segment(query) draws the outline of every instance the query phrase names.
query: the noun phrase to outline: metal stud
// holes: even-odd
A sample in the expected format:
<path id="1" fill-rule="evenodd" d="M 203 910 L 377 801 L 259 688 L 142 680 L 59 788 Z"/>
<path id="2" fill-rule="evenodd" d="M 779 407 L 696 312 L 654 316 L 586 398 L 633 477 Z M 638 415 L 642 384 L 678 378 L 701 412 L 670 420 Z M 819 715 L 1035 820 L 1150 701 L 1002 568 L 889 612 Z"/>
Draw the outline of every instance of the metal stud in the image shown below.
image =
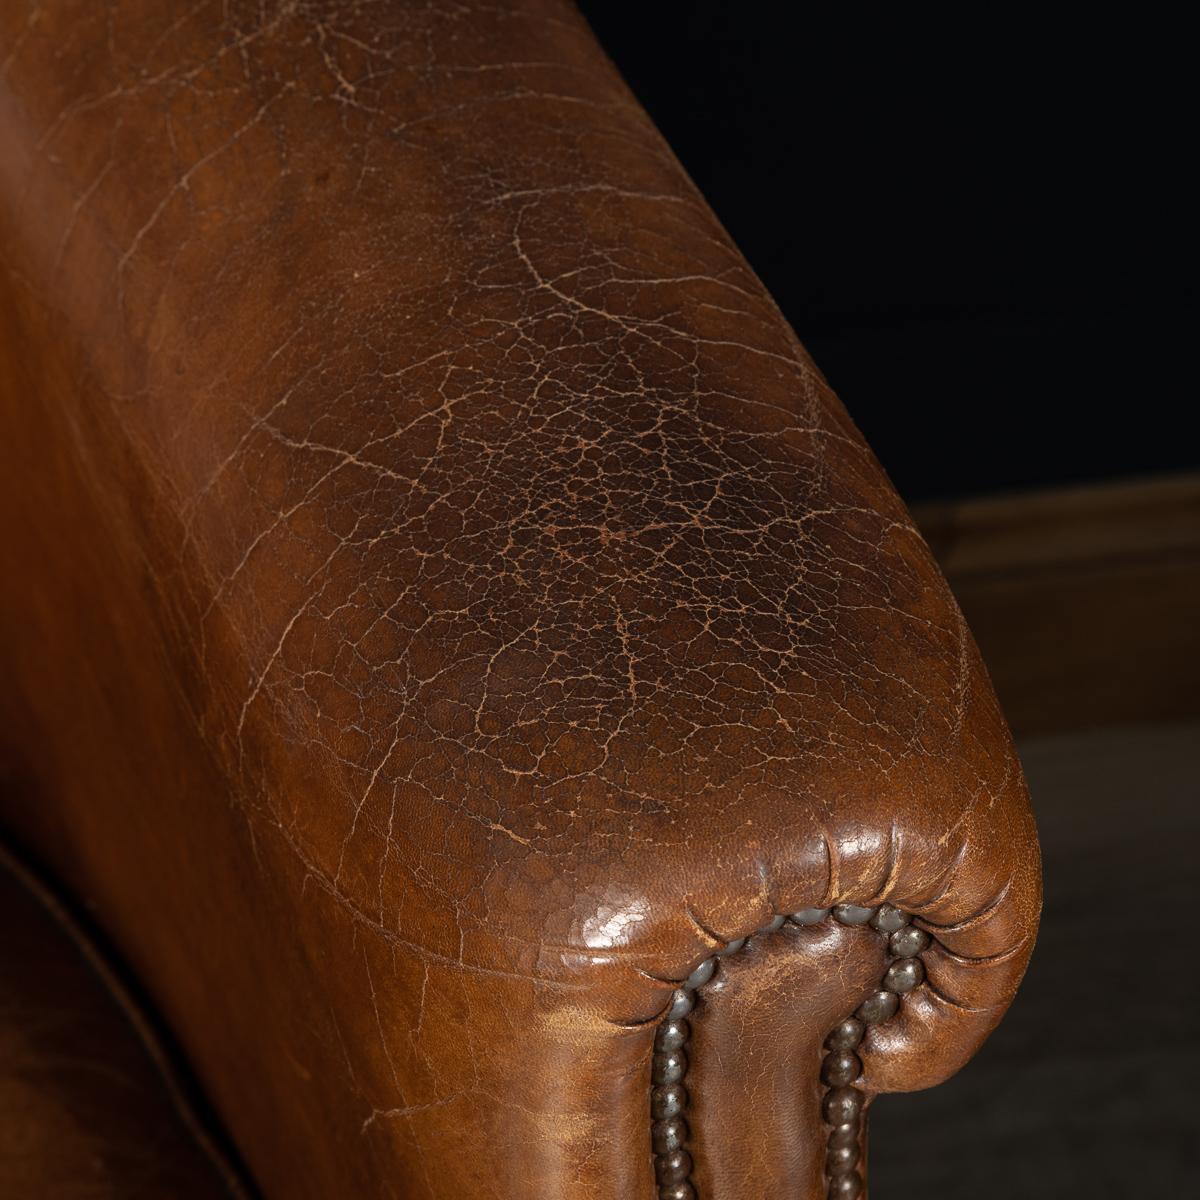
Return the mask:
<path id="1" fill-rule="evenodd" d="M 804 908 L 791 914 L 791 919 L 796 923 L 803 926 L 818 924 L 829 916 L 830 908 Z"/>
<path id="2" fill-rule="evenodd" d="M 721 949 L 715 952 L 716 957 L 727 957 L 736 953 L 742 949 L 745 944 L 747 939 L 743 937 L 734 940 L 730 942 Z"/>
<path id="3" fill-rule="evenodd" d="M 837 1147 L 830 1147 L 826 1155 L 825 1164 L 826 1173 L 832 1176 L 847 1173 L 856 1166 L 860 1155 L 860 1151 L 857 1142 Z"/>
<path id="4" fill-rule="evenodd" d="M 849 904 L 838 904 L 832 910 L 835 920 L 844 925 L 854 926 L 863 925 L 869 922 L 874 915 L 875 909 Z"/>
<path id="5" fill-rule="evenodd" d="M 688 1099 L 686 1089 L 679 1083 L 654 1087 L 651 1096 L 651 1113 L 654 1120 L 668 1120 L 682 1115 L 686 1108 Z"/>
<path id="6" fill-rule="evenodd" d="M 867 1025 L 881 1024 L 889 1020 L 896 1013 L 899 1003 L 898 996 L 893 991 L 879 991 L 874 993 L 862 1003 L 857 1011 L 856 1016 Z"/>
<path id="7" fill-rule="evenodd" d="M 822 1062 L 821 1079 L 827 1085 L 835 1087 L 851 1083 L 862 1075 L 862 1062 L 855 1053 L 847 1051 L 835 1051 L 826 1055 Z"/>
<path id="8" fill-rule="evenodd" d="M 681 1049 L 662 1053 L 657 1053 L 653 1056 L 652 1069 L 652 1080 L 657 1085 L 680 1083 L 686 1074 L 687 1066 L 687 1058 L 685 1052 Z"/>
<path id="9" fill-rule="evenodd" d="M 877 931 L 887 934 L 893 933 L 908 924 L 909 916 L 899 908 L 889 904 L 884 904 L 879 907 L 870 923 Z"/>
<path id="10" fill-rule="evenodd" d="M 929 934 L 919 928 L 910 925 L 893 933 L 889 939 L 888 946 L 890 953 L 898 957 L 914 957 L 924 952 L 931 942 Z"/>
<path id="11" fill-rule="evenodd" d="M 685 990 L 695 990 L 710 980 L 714 972 L 716 965 L 716 957 L 711 957 L 701 962 L 690 974 L 681 986 Z"/>
<path id="12" fill-rule="evenodd" d="M 694 997 L 691 993 L 681 988 L 673 991 L 671 1004 L 666 1015 L 668 1020 L 681 1019 L 689 1014 L 694 1007 Z"/>
<path id="13" fill-rule="evenodd" d="M 839 1086 L 826 1093 L 822 1103 L 823 1116 L 827 1124 L 838 1126 L 858 1120 L 863 1110 L 863 1093 L 857 1089 L 849 1086 Z"/>
<path id="14" fill-rule="evenodd" d="M 656 1035 L 655 1042 L 656 1050 L 660 1052 L 668 1052 L 681 1049 L 686 1045 L 690 1031 L 687 1020 L 668 1020 L 659 1025 Z"/>
<path id="15" fill-rule="evenodd" d="M 692 1158 L 686 1149 L 679 1149 L 657 1157 L 655 1163 L 656 1174 L 660 1184 L 672 1184 L 686 1182 L 691 1174 L 692 1166 Z"/>
<path id="16" fill-rule="evenodd" d="M 835 1126 L 829 1136 L 828 1145 L 830 1149 L 840 1149 L 852 1146 L 858 1148 L 860 1137 L 860 1131 L 857 1121 L 852 1121 Z"/>
<path id="17" fill-rule="evenodd" d="M 903 958 L 896 961 L 889 966 L 883 977 L 883 985 L 888 991 L 903 994 L 910 992 L 924 980 L 924 968 L 920 958 Z"/>
<path id="18" fill-rule="evenodd" d="M 852 1171 L 831 1178 L 827 1194 L 830 1200 L 856 1200 L 862 1193 L 862 1179 L 856 1172 Z"/>
<path id="19" fill-rule="evenodd" d="M 659 1190 L 659 1200 L 697 1200 L 695 1191 L 692 1185 L 686 1181 L 677 1183 L 665 1185 Z"/>
<path id="20" fill-rule="evenodd" d="M 687 1126 L 683 1118 L 673 1118 L 657 1122 L 652 1125 L 652 1143 L 654 1151 L 658 1154 L 670 1154 L 684 1147 L 686 1143 L 688 1134 Z"/>
<path id="21" fill-rule="evenodd" d="M 840 1022 L 829 1035 L 825 1043 L 827 1049 L 835 1051 L 853 1051 L 861 1043 L 865 1030 L 864 1022 L 852 1017 Z"/>

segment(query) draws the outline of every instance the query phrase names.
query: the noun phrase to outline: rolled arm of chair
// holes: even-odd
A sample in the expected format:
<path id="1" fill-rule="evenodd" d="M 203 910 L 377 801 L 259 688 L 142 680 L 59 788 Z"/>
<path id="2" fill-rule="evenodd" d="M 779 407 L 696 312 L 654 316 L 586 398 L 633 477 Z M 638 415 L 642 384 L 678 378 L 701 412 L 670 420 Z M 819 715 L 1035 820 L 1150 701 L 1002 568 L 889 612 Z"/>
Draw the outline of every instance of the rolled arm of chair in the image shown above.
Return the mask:
<path id="1" fill-rule="evenodd" d="M 858 1193 L 864 1107 L 876 1093 L 931 1086 L 963 1065 L 1004 1012 L 1030 955 L 1039 906 L 1038 849 L 1019 767 L 972 639 L 922 541 L 848 416 L 574 11 L 558 0 L 502 4 L 201 6 L 184 14 L 148 0 L 107 6 L 58 1 L 0 18 L 5 386 L 28 401 L 5 406 L 7 551 L 26 586 L 5 596 L 8 752 L 43 800 L 4 817 L 84 890 L 161 1003 L 266 1195 L 729 1200 Z"/>

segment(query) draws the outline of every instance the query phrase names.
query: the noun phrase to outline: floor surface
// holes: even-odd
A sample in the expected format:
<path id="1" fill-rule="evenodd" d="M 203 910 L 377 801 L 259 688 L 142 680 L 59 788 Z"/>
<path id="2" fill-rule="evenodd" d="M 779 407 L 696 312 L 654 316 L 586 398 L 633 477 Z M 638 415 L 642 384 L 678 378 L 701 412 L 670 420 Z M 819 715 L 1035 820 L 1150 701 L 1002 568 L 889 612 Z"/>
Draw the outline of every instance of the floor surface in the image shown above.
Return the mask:
<path id="1" fill-rule="evenodd" d="M 1200 1120 L 1196 1095 L 1200 1071 L 1200 910 L 1195 894 L 1200 834 L 1200 723 L 1092 731 L 1028 741 L 1021 748 L 1043 842 L 1045 905 L 1039 941 L 1022 989 L 1008 1015 L 979 1055 L 952 1081 L 927 1093 L 882 1098 L 872 1110 L 870 1160 L 873 1198 L 936 1196 L 939 1200 L 1200 1197 Z"/>

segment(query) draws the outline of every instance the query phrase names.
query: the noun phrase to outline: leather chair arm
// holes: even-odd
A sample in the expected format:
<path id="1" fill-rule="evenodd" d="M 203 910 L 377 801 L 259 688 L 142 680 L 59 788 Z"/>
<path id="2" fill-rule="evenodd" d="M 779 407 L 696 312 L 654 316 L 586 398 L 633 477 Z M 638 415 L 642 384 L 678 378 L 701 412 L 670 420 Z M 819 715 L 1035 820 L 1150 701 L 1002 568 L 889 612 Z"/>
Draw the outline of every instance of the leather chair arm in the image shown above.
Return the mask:
<path id="1" fill-rule="evenodd" d="M 23 587 L 5 592 L 5 754 L 39 799 L 4 816 L 91 899 L 165 1010 L 267 1195 L 636 1199 L 697 1192 L 708 1200 L 825 1193 L 829 1108 L 938 1082 L 967 1060 L 1011 1000 L 1032 945 L 1040 899 L 1036 839 L 1010 738 L 963 620 L 902 505 L 828 386 L 573 10 L 557 0 L 501 4 L 198 6 L 57 0 L 0 16 L 0 122 L 5 384 L 6 554 Z M 893 905 L 915 918 L 925 977 L 847 1060 L 822 1071 L 825 1035 L 881 987 L 887 931 L 802 911 Z M 650 1094 L 683 1073 L 687 1128 L 669 1123 L 682 1094 L 659 1091 L 655 1147 Z M 708 981 L 676 998 L 678 984 L 731 946 Z M 687 1028 L 661 1029 L 671 1004 L 695 1005 Z M 849 1148 L 830 1164 L 848 1180 Z"/>

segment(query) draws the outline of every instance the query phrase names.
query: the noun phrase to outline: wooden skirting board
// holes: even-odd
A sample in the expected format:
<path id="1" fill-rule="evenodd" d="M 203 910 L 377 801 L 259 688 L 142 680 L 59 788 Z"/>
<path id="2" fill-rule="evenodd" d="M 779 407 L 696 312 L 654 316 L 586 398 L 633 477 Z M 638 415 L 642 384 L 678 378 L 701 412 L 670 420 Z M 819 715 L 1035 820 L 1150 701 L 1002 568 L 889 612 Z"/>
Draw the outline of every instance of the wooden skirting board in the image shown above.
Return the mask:
<path id="1" fill-rule="evenodd" d="M 917 506 L 913 515 L 945 572 L 978 641 L 1013 729 L 1018 736 L 1108 725 L 1174 720 L 1200 714 L 1200 476 L 1185 476 Z"/>

